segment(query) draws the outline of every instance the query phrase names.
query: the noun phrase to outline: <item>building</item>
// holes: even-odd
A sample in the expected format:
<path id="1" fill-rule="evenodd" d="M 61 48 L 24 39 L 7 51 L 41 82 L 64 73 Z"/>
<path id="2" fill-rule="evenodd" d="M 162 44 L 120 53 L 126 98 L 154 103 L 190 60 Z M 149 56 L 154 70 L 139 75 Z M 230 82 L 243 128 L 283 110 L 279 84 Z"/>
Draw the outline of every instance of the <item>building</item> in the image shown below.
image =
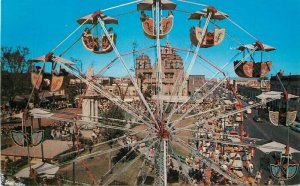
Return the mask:
<path id="1" fill-rule="evenodd" d="M 190 75 L 188 79 L 188 94 L 191 95 L 197 90 L 202 87 L 203 84 L 204 86 L 205 80 L 205 75 Z"/>
<path id="2" fill-rule="evenodd" d="M 283 88 L 282 85 L 283 83 L 283 85 L 289 94 L 294 94 L 292 95 L 300 96 L 300 75 L 290 75 L 284 76 L 283 74 L 279 74 L 277 78 L 277 76 L 272 76 L 270 80 L 271 87 L 271 91 L 278 91 L 283 92 Z M 290 99 L 289 103 L 288 101 L 289 110 L 297 110 L 297 119 L 299 122 L 300 118 L 300 103 L 299 99 Z M 281 108 L 286 108 L 286 103 L 285 105 L 284 100 L 277 100 L 270 103 L 269 102 L 269 106 L 273 109 L 278 110 Z M 281 82 L 279 80 L 280 77 Z"/>
<path id="3" fill-rule="evenodd" d="M 163 89 L 162 91 L 163 95 L 171 95 L 173 90 L 174 84 L 178 81 L 178 86 L 174 92 L 180 96 L 187 96 L 187 84 L 184 85 L 180 93 L 178 93 L 180 87 L 183 83 L 184 72 L 184 68 L 182 59 L 177 53 L 175 49 L 171 47 L 171 46 L 168 42 L 165 47 L 161 48 L 161 53 L 162 75 L 162 79 Z M 157 63 L 151 64 L 151 61 L 148 55 L 142 54 L 136 58 L 135 73 L 136 78 L 140 88 L 143 92 L 147 89 L 151 89 L 154 94 L 156 94 L 156 73 Z M 178 76 L 178 80 L 177 79 Z"/>
<path id="4" fill-rule="evenodd" d="M 86 90 L 84 94 L 81 96 L 82 102 L 82 120 L 87 121 L 91 121 L 96 122 L 98 121 L 97 116 L 98 118 L 98 104 L 100 97 L 99 93 L 94 90 L 94 88 L 88 85 Z M 90 67 L 87 71 L 86 76 L 91 80 L 94 75 L 94 71 L 92 67 Z"/>
<path id="5" fill-rule="evenodd" d="M 261 93 L 266 91 L 270 91 L 270 81 L 268 80 L 247 79 L 246 79 L 239 79 L 233 81 L 236 88 L 239 94 L 246 97 L 250 98 L 250 99 L 254 100 L 257 98 L 255 97 L 261 94 Z"/>

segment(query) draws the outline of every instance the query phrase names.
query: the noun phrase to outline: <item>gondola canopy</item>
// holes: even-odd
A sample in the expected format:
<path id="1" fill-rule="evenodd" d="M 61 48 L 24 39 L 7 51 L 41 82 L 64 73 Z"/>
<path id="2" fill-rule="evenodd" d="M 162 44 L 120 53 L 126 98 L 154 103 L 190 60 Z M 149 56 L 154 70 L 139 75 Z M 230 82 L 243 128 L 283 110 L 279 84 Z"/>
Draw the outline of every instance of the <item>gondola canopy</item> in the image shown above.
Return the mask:
<path id="1" fill-rule="evenodd" d="M 264 77 L 269 73 L 271 69 L 272 63 L 271 61 L 263 61 L 262 58 L 262 54 L 261 57 L 261 61 L 259 62 L 255 62 L 253 57 L 251 54 L 252 60 L 253 61 L 244 61 L 238 60 L 234 62 L 235 72 L 239 77 L 248 78 L 259 78 Z M 257 41 L 253 44 L 248 44 L 239 46 L 234 48 L 235 49 L 244 52 L 246 51 L 250 53 L 250 51 L 255 49 L 255 51 L 267 52 L 271 51 L 276 50 L 274 47 L 264 44 L 259 41 Z"/>
<path id="2" fill-rule="evenodd" d="M 43 67 L 36 67 L 36 71 L 32 71 L 31 74 L 31 82 L 33 87 L 38 90 L 48 90 L 52 92 L 54 92 L 60 90 L 63 84 L 64 80 L 64 76 L 68 75 L 67 74 L 65 70 L 61 68 L 60 67 L 59 73 L 55 71 L 56 64 L 74 65 L 74 63 L 61 57 L 57 56 L 56 56 L 51 52 L 46 55 L 40 56 L 29 60 L 29 62 L 48 62 L 52 63 L 51 72 L 52 73 L 48 74 L 44 73 L 45 68 L 45 64 Z"/>
<path id="3" fill-rule="evenodd" d="M 77 18 L 77 23 L 80 24 L 95 24 L 97 23 L 97 19 L 95 22 L 95 19 L 98 15 L 100 19 L 106 24 L 118 24 L 118 20 L 112 17 L 108 16 L 104 14 L 100 11 L 98 11 L 96 12 L 95 13 L 84 16 L 78 19 Z"/>
<path id="4" fill-rule="evenodd" d="M 49 54 L 41 56 L 34 58 L 30 59 L 29 62 L 53 62 L 62 63 L 68 65 L 74 65 L 75 63 L 73 62 L 58 56 L 56 56 L 52 53 L 47 53 Z"/>
<path id="5" fill-rule="evenodd" d="M 152 5 L 155 4 L 156 1 L 159 1 L 161 6 L 161 9 L 164 10 L 174 10 L 176 8 L 176 4 L 168 0 L 145 0 L 143 1 L 139 3 L 138 2 L 137 8 L 139 11 L 146 10 L 152 10 Z"/>
<path id="6" fill-rule="evenodd" d="M 109 24 L 118 24 L 118 20 L 109 16 L 105 15 L 102 11 L 98 11 L 91 14 L 90 14 L 78 19 L 77 22 L 80 24 L 84 24 L 91 25 L 91 28 L 85 28 L 84 32 L 83 32 L 81 37 L 83 46 L 89 51 L 90 51 L 97 54 L 103 54 L 111 52 L 113 48 L 112 44 L 110 42 L 110 38 L 112 40 L 115 45 L 116 43 L 116 35 L 113 31 L 113 28 L 110 27 L 108 30 L 108 35 L 99 33 L 97 31 L 95 34 L 94 30 L 98 30 L 94 28 L 99 25 L 100 20 L 104 22 L 105 28 L 106 30 L 106 25 Z"/>
<path id="7" fill-rule="evenodd" d="M 209 32 L 207 27 L 205 28 L 200 26 L 195 26 L 190 29 L 190 39 L 193 45 L 196 46 L 200 45 L 201 48 L 207 48 L 215 46 L 219 44 L 223 41 L 225 36 L 226 30 L 225 28 L 220 28 L 213 24 L 214 28 L 214 30 Z M 202 19 L 205 18 L 209 18 L 207 17 L 210 13 L 210 17 L 209 19 L 214 21 L 215 23 L 215 20 L 222 20 L 229 16 L 228 15 L 224 13 L 219 11 L 215 8 L 211 6 L 208 6 L 208 7 L 204 9 L 190 14 L 189 20 L 199 20 L 199 24 L 200 24 Z"/>
<path id="8" fill-rule="evenodd" d="M 248 49 L 248 50 L 252 50 L 258 45 L 255 43 L 253 44 L 248 44 L 239 46 L 234 48 L 234 49 L 242 51 L 244 51 Z M 259 47 L 255 50 L 258 51 L 265 51 L 267 52 L 272 51 L 277 49 L 273 47 L 265 44 L 262 44 L 263 48 Z"/>
<path id="9" fill-rule="evenodd" d="M 211 19 L 220 20 L 222 20 L 230 16 L 227 15 L 227 14 L 215 9 L 214 7 L 210 7 L 206 8 L 202 10 L 197 11 L 193 13 L 192 12 L 188 19 L 191 20 L 191 19 L 198 20 L 202 18 L 203 17 L 207 17 L 209 11 L 213 11 L 213 14 L 211 15 Z"/>

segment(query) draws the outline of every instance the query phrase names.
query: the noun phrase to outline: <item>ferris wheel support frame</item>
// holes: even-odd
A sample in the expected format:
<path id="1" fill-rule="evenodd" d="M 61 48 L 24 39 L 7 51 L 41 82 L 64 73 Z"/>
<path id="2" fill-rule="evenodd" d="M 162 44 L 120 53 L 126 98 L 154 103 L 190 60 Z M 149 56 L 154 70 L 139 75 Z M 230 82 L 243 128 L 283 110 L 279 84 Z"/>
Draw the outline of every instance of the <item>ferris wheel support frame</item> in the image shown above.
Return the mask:
<path id="1" fill-rule="evenodd" d="M 161 121 L 162 119 L 163 111 L 162 106 L 163 108 L 163 100 L 161 99 L 163 90 L 162 75 L 162 66 L 161 57 L 160 38 L 160 12 L 159 1 L 156 1 L 155 5 L 156 6 L 152 5 L 152 12 L 154 13 L 155 17 L 155 24 L 152 25 L 155 25 L 156 33 L 156 53 L 157 57 L 156 68 L 156 82 L 157 100 L 157 114 L 160 118 Z"/>

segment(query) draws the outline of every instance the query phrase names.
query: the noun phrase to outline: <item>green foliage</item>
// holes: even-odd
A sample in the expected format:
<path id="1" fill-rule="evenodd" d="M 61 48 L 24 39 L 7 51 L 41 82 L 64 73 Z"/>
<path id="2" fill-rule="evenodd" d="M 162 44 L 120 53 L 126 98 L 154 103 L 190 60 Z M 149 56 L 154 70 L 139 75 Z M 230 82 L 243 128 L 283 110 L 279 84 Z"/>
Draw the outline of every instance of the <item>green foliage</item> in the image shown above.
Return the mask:
<path id="1" fill-rule="evenodd" d="M 14 97 L 17 95 L 26 95 L 30 94 L 32 86 L 31 85 L 29 70 L 31 66 L 26 60 L 26 57 L 29 53 L 29 49 L 26 47 L 18 47 L 14 50 L 10 47 L 2 47 L 1 50 L 1 92 L 2 96 L 1 99 L 3 102 L 4 98 L 12 105 Z"/>
<path id="2" fill-rule="evenodd" d="M 23 73 L 28 72 L 30 66 L 28 62 L 26 62 L 25 58 L 29 53 L 29 49 L 26 47 L 20 47 L 20 46 L 15 49 L 14 51 L 11 47 L 2 47 L 1 50 L 1 70 L 10 73 Z"/>
<path id="3" fill-rule="evenodd" d="M 146 100 L 150 100 L 153 94 L 152 89 L 154 88 L 155 90 L 155 87 L 154 87 L 150 85 L 148 85 L 146 90 L 145 90 L 143 94 Z"/>
<path id="4" fill-rule="evenodd" d="M 117 106 L 115 105 L 111 105 L 109 110 L 103 113 L 103 116 L 107 118 L 121 119 L 121 120 L 125 119 L 125 115 L 124 111 Z M 122 135 L 123 135 L 124 132 L 120 130 L 110 129 L 106 129 L 106 134 L 105 136 L 106 140 L 110 140 Z M 111 124 L 109 120 L 104 124 L 114 125 L 116 124 L 115 122 L 111 122 Z M 114 144 L 112 143 L 108 144 L 110 145 Z"/>
<path id="5" fill-rule="evenodd" d="M 122 119 L 120 120 L 125 119 L 124 111 L 116 105 L 111 105 L 110 109 L 102 114 L 104 115 L 102 116 L 109 118 L 120 119 Z"/>

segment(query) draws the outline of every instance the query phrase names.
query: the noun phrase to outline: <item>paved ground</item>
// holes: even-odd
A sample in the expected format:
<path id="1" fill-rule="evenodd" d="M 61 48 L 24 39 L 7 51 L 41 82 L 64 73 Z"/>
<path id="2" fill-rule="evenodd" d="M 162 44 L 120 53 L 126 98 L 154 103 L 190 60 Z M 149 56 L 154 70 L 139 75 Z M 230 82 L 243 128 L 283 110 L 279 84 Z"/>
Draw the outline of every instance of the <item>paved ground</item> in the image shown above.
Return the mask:
<path id="1" fill-rule="evenodd" d="M 253 116 L 257 111 L 253 109 L 253 110 L 252 114 L 248 115 L 248 116 L 244 123 L 245 124 L 245 128 L 248 132 L 250 137 L 258 138 L 263 139 L 268 139 L 279 142 L 284 144 L 288 144 L 289 143 L 291 147 L 300 150 L 300 133 L 294 132 L 296 131 L 291 130 L 287 127 L 283 126 L 277 127 L 273 125 L 268 121 L 264 119 L 263 118 L 263 122 L 259 123 L 255 122 L 252 118 L 253 118 Z M 300 184 L 300 171 L 298 171 L 298 173 L 294 178 L 290 180 L 285 182 L 285 184 L 290 185 Z M 257 150 L 256 151 L 256 157 L 254 160 L 254 164 L 256 168 L 258 168 L 260 163 L 258 157 L 263 157 L 264 155 L 261 151 Z M 263 169 L 263 171 L 264 183 L 270 174 L 267 170 Z M 300 154 L 293 154 L 293 159 L 294 159 L 298 162 L 300 162 Z M 288 138 L 288 134 L 289 136 L 289 141 Z M 279 183 L 274 182 L 277 184 Z"/>

